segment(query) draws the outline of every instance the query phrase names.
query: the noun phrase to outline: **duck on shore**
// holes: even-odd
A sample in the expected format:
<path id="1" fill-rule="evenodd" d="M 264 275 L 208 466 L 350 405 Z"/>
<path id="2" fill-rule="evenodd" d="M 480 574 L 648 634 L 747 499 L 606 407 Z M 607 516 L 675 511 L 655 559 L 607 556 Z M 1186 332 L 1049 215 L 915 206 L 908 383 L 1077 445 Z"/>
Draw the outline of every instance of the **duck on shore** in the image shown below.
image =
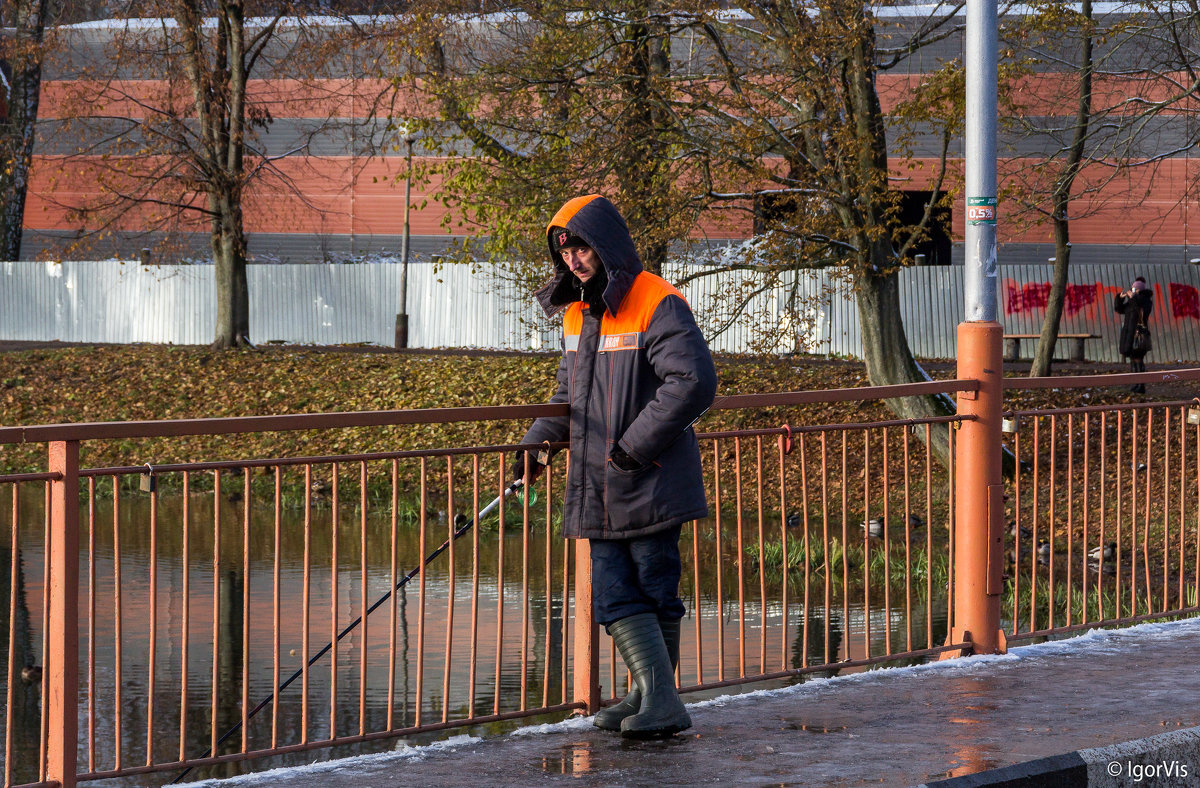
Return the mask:
<path id="1" fill-rule="evenodd" d="M 1093 562 L 1106 561 L 1110 561 L 1116 558 L 1117 552 L 1117 546 L 1115 542 L 1108 542 L 1108 543 L 1098 546 L 1090 550 L 1088 554 L 1088 559 Z"/>

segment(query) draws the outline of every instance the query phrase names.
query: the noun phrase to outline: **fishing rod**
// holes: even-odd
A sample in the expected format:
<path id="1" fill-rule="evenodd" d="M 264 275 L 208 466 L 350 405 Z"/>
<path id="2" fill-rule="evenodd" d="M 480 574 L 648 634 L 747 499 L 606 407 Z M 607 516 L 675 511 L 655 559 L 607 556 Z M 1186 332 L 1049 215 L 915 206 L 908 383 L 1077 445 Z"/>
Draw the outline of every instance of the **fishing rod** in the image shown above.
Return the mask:
<path id="1" fill-rule="evenodd" d="M 280 693 L 289 686 L 347 635 L 352 631 L 369 615 L 389 599 L 430 563 L 447 549 L 451 543 L 463 535 L 500 505 L 503 499 L 517 491 L 523 484 L 523 478 L 518 478 L 505 488 L 503 492 L 476 514 L 474 518 L 461 525 L 450 537 L 424 559 L 424 561 L 410 571 L 391 589 L 378 599 L 363 613 L 345 627 L 336 637 L 310 658 L 304 667 L 298 669 L 274 691 L 268 694 L 243 720 L 236 723 L 223 734 L 200 758 L 207 757 L 226 740 L 242 728 L 243 722 L 247 722 L 270 703 Z M 189 765 L 170 784 L 178 783 L 195 767 Z M 459 517 L 466 518 L 461 514 L 456 517 L 456 523 Z"/>

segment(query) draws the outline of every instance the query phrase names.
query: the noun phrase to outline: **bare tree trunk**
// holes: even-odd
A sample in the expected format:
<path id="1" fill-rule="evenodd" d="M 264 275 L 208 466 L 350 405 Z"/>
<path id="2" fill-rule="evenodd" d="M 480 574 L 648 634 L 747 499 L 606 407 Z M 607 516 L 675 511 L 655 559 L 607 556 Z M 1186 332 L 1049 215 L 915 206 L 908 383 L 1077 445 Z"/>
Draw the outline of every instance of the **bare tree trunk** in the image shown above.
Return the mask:
<path id="1" fill-rule="evenodd" d="M 663 130 L 672 123 L 659 103 L 657 83 L 669 78 L 669 35 L 664 24 L 655 20 L 627 25 L 625 32 L 631 51 L 626 88 L 628 108 L 622 115 L 623 137 L 629 141 L 626 155 L 619 158 L 615 166 L 619 191 L 618 198 L 635 241 L 639 246 L 645 270 L 659 275 L 669 253 L 670 242 L 656 228 L 663 226 L 663 213 L 667 208 L 671 186 L 669 182 L 668 153 L 663 142 Z M 648 15 L 650 10 L 648 4 L 639 11 Z"/>
<path id="2" fill-rule="evenodd" d="M 244 165 L 245 128 L 248 69 L 246 59 L 244 11 L 240 0 L 220 0 L 217 5 L 216 35 L 210 44 L 211 56 L 206 54 L 200 5 L 194 0 L 175 0 L 176 17 L 183 32 L 187 73 L 195 99 L 202 136 L 200 158 L 209 174 L 202 188 L 207 192 L 211 226 L 211 249 L 214 261 L 217 308 L 217 320 L 213 348 L 227 348 L 249 345 L 249 306 L 246 264 L 246 246 L 242 207 L 243 186 L 246 176 Z"/>
<path id="3" fill-rule="evenodd" d="M 13 21 L 16 33 L 8 48 L 7 59 L 11 70 L 6 116 L 0 124 L 0 149 L 4 164 L 0 169 L 0 193 L 4 196 L 0 208 L 0 260 L 20 260 L 28 177 L 33 149 L 39 104 L 44 16 L 44 0 L 18 0 Z"/>
<path id="4" fill-rule="evenodd" d="M 1053 221 L 1056 253 L 1051 286 L 1038 343 L 1030 370 L 1030 377 L 1040 377 L 1049 374 L 1056 346 L 1062 313 L 1063 313 L 1070 258 L 1069 225 L 1065 217 L 1070 195 L 1062 195 L 1061 199 L 1056 194 L 1055 217 Z"/>
<path id="5" fill-rule="evenodd" d="M 909 347 L 901 318 L 898 275 L 895 271 L 882 275 L 857 275 L 854 284 L 861 332 L 863 356 L 869 382 L 873 385 L 887 385 L 928 381 L 929 377 L 916 362 Z M 895 398 L 885 402 L 899 418 L 911 419 L 951 415 L 957 412 L 954 403 L 944 395 Z M 937 423 L 931 430 L 933 452 L 944 464 L 950 461 L 947 425 Z M 917 436 L 923 441 L 926 435 L 922 429 Z"/>
<path id="6" fill-rule="evenodd" d="M 239 199 L 234 196 L 218 196 L 213 199 L 214 208 L 220 215 L 212 221 L 211 245 L 214 258 L 217 305 L 216 333 L 213 344 L 214 348 L 229 348 L 249 345 L 249 305 L 246 260 L 246 247 Z"/>

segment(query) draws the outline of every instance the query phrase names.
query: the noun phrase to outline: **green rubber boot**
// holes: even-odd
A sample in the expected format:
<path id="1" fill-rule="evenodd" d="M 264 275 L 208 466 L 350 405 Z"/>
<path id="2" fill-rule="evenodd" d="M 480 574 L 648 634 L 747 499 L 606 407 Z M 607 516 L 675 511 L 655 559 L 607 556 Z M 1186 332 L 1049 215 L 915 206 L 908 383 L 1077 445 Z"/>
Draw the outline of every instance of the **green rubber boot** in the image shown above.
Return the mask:
<path id="1" fill-rule="evenodd" d="M 595 714 L 593 722 L 594 726 L 608 731 L 621 731 L 621 721 L 641 710 L 641 694 L 635 682 L 627 696 L 615 705 L 602 709 Z M 672 669 L 672 680 L 679 661 L 681 619 L 659 620 L 660 626 Z"/>
<path id="2" fill-rule="evenodd" d="M 621 655 L 633 675 L 641 700 L 638 712 L 625 717 L 620 724 L 621 736 L 628 738 L 663 738 L 691 727 L 691 721 L 675 687 L 673 671 L 659 620 L 655 614 L 648 613 L 627 617 L 611 624 L 608 628 Z"/>

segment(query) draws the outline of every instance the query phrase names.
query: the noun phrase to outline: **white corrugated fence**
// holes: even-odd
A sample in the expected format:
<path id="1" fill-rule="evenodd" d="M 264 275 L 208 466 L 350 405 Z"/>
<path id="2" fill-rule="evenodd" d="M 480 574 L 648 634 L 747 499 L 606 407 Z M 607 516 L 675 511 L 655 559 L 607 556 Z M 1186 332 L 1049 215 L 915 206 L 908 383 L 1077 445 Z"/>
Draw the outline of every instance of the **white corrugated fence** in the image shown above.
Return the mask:
<path id="1" fill-rule="evenodd" d="M 122 261 L 0 263 L 0 339 L 74 342 L 208 344 L 214 334 L 215 298 L 212 266 L 141 265 Z M 756 286 L 747 271 L 734 271 L 696 278 L 682 288 L 716 352 L 802 352 L 860 357 L 861 351 L 857 310 L 842 271 L 832 269 L 788 274 L 781 283 L 745 298 Z M 393 263 L 341 265 L 250 265 L 251 339 L 299 344 L 393 344 L 401 266 Z M 558 330 L 508 281 L 465 265 L 409 265 L 410 347 L 557 350 Z M 1156 296 L 1150 325 L 1155 343 L 1149 362 L 1200 361 L 1200 268 L 1185 264 L 1153 266 L 1082 264 L 1073 266 L 1060 333 L 1098 334 L 1084 346 L 1088 360 L 1119 361 L 1115 345 L 1121 322 L 1112 309 L 1112 297 L 1138 275 L 1146 276 Z M 923 358 L 954 358 L 956 327 L 963 315 L 962 267 L 905 268 L 900 277 L 903 318 L 914 355 Z M 1038 333 L 1052 271 L 1050 265 L 1002 267 L 999 311 L 1006 333 Z M 673 281 L 698 269 L 679 265 L 666 273 Z"/>

